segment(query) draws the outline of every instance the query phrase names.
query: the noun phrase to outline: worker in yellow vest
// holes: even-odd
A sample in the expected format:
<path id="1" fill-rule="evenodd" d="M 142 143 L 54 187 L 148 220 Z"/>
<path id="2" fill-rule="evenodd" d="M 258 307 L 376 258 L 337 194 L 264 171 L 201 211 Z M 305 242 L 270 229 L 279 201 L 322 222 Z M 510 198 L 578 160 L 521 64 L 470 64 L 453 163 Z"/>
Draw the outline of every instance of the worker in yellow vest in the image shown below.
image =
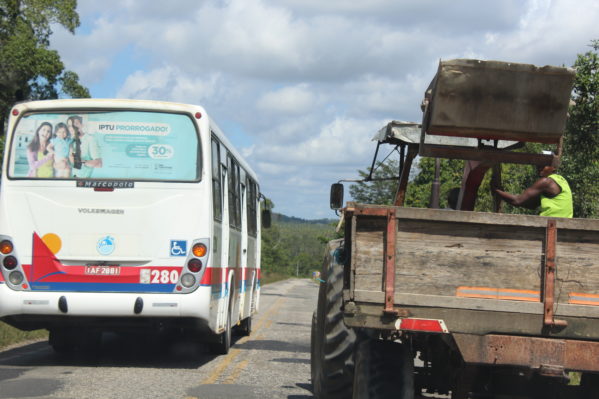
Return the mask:
<path id="1" fill-rule="evenodd" d="M 540 178 L 531 186 L 518 195 L 514 195 L 503 191 L 497 187 L 492 187 L 492 191 L 508 203 L 514 206 L 523 207 L 530 209 L 534 209 L 540 206 L 540 216 L 572 218 L 573 214 L 572 193 L 568 183 L 565 178 L 555 173 L 556 167 L 548 166 L 539 166 L 538 170 Z"/>

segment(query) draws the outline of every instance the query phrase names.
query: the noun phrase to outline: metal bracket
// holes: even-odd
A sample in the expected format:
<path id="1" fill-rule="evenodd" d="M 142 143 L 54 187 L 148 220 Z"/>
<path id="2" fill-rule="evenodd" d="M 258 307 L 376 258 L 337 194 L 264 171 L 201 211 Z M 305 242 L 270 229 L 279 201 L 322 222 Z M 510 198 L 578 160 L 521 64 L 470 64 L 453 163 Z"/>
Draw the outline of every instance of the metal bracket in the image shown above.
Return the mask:
<path id="1" fill-rule="evenodd" d="M 567 375 L 563 366 L 547 365 L 541 364 L 538 371 L 539 375 L 547 377 L 561 379 L 566 383 L 570 381 L 568 374 Z"/>
<path id="2" fill-rule="evenodd" d="M 542 298 L 544 305 L 544 316 L 543 323 L 545 327 L 565 327 L 569 324 L 564 320 L 558 320 L 554 318 L 555 287 L 556 269 L 557 269 L 556 260 L 557 228 L 557 221 L 554 219 L 549 219 L 547 223 L 545 243 L 544 276 L 543 294 Z"/>
<path id="3" fill-rule="evenodd" d="M 384 284 L 385 302 L 383 312 L 385 316 L 397 316 L 406 313 L 402 310 L 398 309 L 394 309 L 395 281 L 395 259 L 397 228 L 397 217 L 396 208 L 388 207 L 371 207 L 361 208 L 356 208 L 347 209 L 356 215 L 386 217 L 386 226 L 387 226 L 384 243 Z"/>
<path id="4" fill-rule="evenodd" d="M 384 313 L 386 314 L 397 315 L 398 313 L 394 308 L 395 278 L 395 251 L 397 226 L 396 209 L 387 209 L 387 227 L 385 247 L 385 304 Z"/>

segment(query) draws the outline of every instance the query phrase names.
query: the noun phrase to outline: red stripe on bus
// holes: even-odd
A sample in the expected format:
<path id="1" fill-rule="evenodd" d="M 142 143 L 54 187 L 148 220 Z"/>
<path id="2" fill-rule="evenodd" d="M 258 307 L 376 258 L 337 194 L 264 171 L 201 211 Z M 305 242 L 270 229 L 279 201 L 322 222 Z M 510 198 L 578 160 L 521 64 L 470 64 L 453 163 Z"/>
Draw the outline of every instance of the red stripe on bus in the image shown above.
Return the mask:
<path id="1" fill-rule="evenodd" d="M 227 281 L 229 273 L 233 268 L 210 267 L 205 270 L 202 278 L 200 284 L 203 285 L 218 285 L 222 284 Z M 260 269 L 256 268 L 245 268 L 245 278 L 242 278 L 243 272 L 243 268 L 235 268 L 236 277 L 236 281 L 241 285 L 241 281 L 251 282 L 250 279 L 252 275 L 252 272 L 255 272 L 256 280 L 260 280 Z"/>

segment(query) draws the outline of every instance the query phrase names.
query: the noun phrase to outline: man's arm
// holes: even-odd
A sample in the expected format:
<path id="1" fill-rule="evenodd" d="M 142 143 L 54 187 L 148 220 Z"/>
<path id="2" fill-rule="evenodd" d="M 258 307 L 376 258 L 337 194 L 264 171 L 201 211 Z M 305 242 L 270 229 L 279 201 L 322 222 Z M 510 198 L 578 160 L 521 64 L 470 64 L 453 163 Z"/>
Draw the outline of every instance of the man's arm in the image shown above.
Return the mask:
<path id="1" fill-rule="evenodd" d="M 543 177 L 535 182 L 534 184 L 522 192 L 521 194 L 515 195 L 508 193 L 499 189 L 494 189 L 495 193 L 508 203 L 514 206 L 523 207 L 530 209 L 534 209 L 540 205 L 540 197 L 550 186 L 550 179 Z"/>

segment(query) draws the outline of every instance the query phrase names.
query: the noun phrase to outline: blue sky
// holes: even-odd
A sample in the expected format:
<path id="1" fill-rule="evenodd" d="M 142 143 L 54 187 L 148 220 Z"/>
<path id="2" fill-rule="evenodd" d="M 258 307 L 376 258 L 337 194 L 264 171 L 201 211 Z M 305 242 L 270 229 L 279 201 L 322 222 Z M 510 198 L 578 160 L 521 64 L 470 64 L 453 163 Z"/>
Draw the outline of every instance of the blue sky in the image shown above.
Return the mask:
<path id="1" fill-rule="evenodd" d="M 591 39 L 598 39 L 599 3 L 595 0 L 513 0 L 491 1 L 469 0 L 442 1 L 428 0 L 364 0 L 357 2 L 342 0 L 158 0 L 77 0 L 82 23 L 74 36 L 58 27 L 52 38 L 52 46 L 59 51 L 67 67 L 79 74 L 82 83 L 90 89 L 93 97 L 139 98 L 192 103 L 204 106 L 250 163 L 260 178 L 262 191 L 274 201 L 276 212 L 309 219 L 335 216 L 328 206 L 329 185 L 341 178 L 357 178 L 357 171 L 370 165 L 375 146 L 370 139 L 378 129 L 391 120 L 421 121 L 420 102 L 440 59 L 470 58 L 550 65 L 572 65 L 578 53 L 586 52 Z"/>

